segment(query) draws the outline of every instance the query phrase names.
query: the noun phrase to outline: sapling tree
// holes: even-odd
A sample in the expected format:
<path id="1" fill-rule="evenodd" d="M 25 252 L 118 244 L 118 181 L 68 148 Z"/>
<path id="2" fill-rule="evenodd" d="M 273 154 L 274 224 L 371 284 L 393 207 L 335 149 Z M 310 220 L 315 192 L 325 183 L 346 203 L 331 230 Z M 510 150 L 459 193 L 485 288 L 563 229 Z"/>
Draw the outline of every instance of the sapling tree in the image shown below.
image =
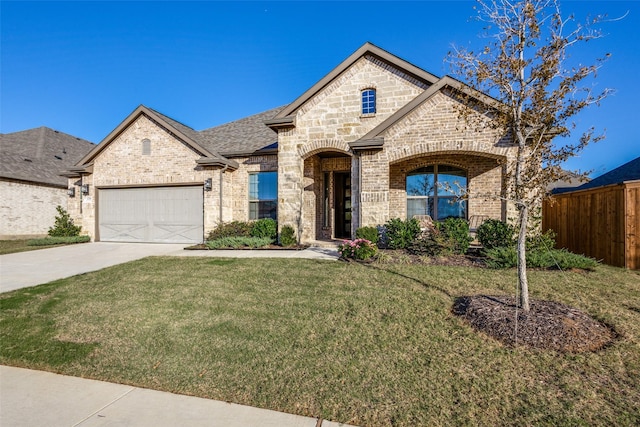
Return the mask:
<path id="1" fill-rule="evenodd" d="M 584 24 L 578 23 L 573 16 L 563 18 L 558 0 L 480 0 L 477 7 L 478 19 L 484 23 L 488 43 L 479 51 L 455 48 L 448 55 L 454 74 L 473 88 L 492 97 L 497 102 L 488 102 L 481 106 L 476 102 L 473 109 L 459 110 L 469 124 L 480 108 L 486 108 L 482 115 L 492 117 L 491 125 L 503 131 L 517 148 L 515 160 L 506 166 L 507 187 L 505 191 L 505 198 L 516 206 L 518 214 L 517 221 L 518 285 L 520 306 L 525 312 L 530 309 L 526 263 L 526 235 L 532 214 L 547 195 L 546 189 L 549 183 L 576 173 L 562 169 L 562 163 L 583 150 L 586 145 L 602 138 L 591 128 L 573 143 L 556 144 L 553 137 L 568 137 L 574 128 L 571 119 L 589 105 L 597 104 L 610 93 L 609 89 L 596 91 L 588 83 L 595 75 L 608 55 L 594 59 L 592 65 L 570 64 L 569 50 L 576 45 L 601 37 L 601 33 L 592 27 L 603 18 L 599 16 Z"/>

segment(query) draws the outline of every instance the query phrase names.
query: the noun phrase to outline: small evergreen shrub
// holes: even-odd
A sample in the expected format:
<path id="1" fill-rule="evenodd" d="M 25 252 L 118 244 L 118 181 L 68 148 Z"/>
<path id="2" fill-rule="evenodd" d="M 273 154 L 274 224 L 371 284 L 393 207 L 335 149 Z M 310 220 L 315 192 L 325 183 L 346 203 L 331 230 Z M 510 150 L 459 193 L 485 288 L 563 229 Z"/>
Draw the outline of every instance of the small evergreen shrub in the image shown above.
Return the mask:
<path id="1" fill-rule="evenodd" d="M 385 225 L 387 244 L 390 249 L 406 249 L 416 240 L 421 231 L 418 220 L 415 217 L 404 221 L 399 218 L 390 219 Z"/>
<path id="2" fill-rule="evenodd" d="M 79 236 L 81 230 L 81 226 L 74 225 L 73 221 L 68 213 L 62 206 L 58 205 L 56 208 L 58 214 L 55 218 L 54 226 L 49 228 L 48 235 L 52 237 L 70 237 Z"/>
<path id="3" fill-rule="evenodd" d="M 371 242 L 372 244 L 377 245 L 379 239 L 378 228 L 376 227 L 369 226 L 365 227 L 361 227 L 356 230 L 356 238 L 361 239 L 365 239 Z"/>
<path id="4" fill-rule="evenodd" d="M 377 246 L 368 240 L 360 238 L 352 241 L 346 240 L 338 246 L 338 251 L 343 258 L 351 258 L 359 260 L 366 260 L 377 254 Z"/>
<path id="5" fill-rule="evenodd" d="M 50 237 L 36 239 L 32 239 L 27 241 L 27 246 L 47 246 L 65 244 L 84 243 L 90 241 L 90 236 L 85 235 L 83 236 L 72 236 Z"/>
<path id="6" fill-rule="evenodd" d="M 290 226 L 286 225 L 282 227 L 280 235 L 280 244 L 285 247 L 296 246 L 297 242 L 294 229 Z"/>
<path id="7" fill-rule="evenodd" d="M 270 218 L 264 218 L 254 222 L 251 226 L 250 235 L 253 237 L 264 238 L 268 238 L 274 241 L 277 239 L 277 223 L 274 219 Z"/>
<path id="8" fill-rule="evenodd" d="M 214 230 L 210 231 L 207 237 L 208 242 L 226 237 L 251 237 L 251 232 L 252 224 L 248 222 L 240 221 L 234 221 L 232 222 L 219 224 Z"/>
<path id="9" fill-rule="evenodd" d="M 469 224 L 464 218 L 451 218 L 446 219 L 443 221 L 435 223 L 435 228 L 438 230 L 441 237 L 444 241 L 446 247 L 450 247 L 453 253 L 458 254 L 465 254 L 467 251 L 472 240 L 469 233 Z"/>
<path id="10" fill-rule="evenodd" d="M 208 249 L 229 249 L 252 248 L 258 248 L 266 246 L 273 242 L 270 238 L 251 237 L 241 236 L 230 236 L 205 242 Z"/>
<path id="11" fill-rule="evenodd" d="M 477 228 L 477 239 L 486 250 L 498 247 L 506 247 L 514 245 L 514 238 L 515 230 L 513 226 L 503 221 L 495 219 L 487 219 Z"/>

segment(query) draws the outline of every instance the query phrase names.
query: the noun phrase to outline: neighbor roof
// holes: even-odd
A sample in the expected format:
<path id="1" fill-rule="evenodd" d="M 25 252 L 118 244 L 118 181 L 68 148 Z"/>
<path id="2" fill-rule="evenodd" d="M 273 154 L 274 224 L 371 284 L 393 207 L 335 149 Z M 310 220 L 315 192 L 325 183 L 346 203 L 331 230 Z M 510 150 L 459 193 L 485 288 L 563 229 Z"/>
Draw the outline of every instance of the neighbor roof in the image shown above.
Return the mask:
<path id="1" fill-rule="evenodd" d="M 0 134 L 0 177 L 67 188 L 67 179 L 60 175 L 61 171 L 72 166 L 92 149 L 95 145 L 89 141 L 45 127 L 41 127 L 13 133 Z"/>
<path id="2" fill-rule="evenodd" d="M 640 156 L 634 159 L 584 184 L 574 189 L 577 190 L 582 190 L 614 184 L 619 184 L 627 181 L 640 180 Z"/>

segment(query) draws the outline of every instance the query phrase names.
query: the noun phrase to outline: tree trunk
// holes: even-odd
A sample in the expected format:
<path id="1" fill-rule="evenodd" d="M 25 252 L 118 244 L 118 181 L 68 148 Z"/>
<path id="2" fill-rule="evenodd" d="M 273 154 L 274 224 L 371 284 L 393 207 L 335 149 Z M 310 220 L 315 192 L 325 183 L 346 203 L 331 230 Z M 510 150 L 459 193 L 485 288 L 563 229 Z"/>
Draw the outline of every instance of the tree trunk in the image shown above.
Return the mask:
<path id="1" fill-rule="evenodd" d="M 525 205 L 521 205 L 519 211 L 520 230 L 519 231 L 517 246 L 518 266 L 518 281 L 520 294 L 519 298 L 521 308 L 526 312 L 530 311 L 528 286 L 528 282 L 526 264 L 526 240 L 528 217 L 528 207 Z"/>

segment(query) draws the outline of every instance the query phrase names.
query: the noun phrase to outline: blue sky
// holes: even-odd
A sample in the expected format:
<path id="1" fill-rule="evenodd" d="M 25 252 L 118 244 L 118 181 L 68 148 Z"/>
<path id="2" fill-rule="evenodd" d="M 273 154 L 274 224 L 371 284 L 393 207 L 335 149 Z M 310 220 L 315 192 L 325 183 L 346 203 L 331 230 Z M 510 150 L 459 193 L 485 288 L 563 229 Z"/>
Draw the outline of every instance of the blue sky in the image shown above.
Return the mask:
<path id="1" fill-rule="evenodd" d="M 368 41 L 440 77 L 451 72 L 444 60 L 452 44 L 474 48 L 482 47 L 481 24 L 474 21 L 473 1 L 447 1 L 285 2 L 281 1 L 239 2 L 196 1 L 192 2 L 127 1 L 0 2 L 0 132 L 5 133 L 46 126 L 98 143 L 139 105 L 145 104 L 199 131 L 291 102 L 363 44 Z M 577 125 L 572 140 L 591 125 L 606 133 L 606 140 L 588 147 L 579 158 L 569 161 L 566 168 L 592 170 L 595 177 L 640 155 L 639 109 L 640 89 L 637 78 L 640 62 L 638 30 L 640 26 L 640 1 L 561 1 L 563 14 L 575 13 L 579 21 L 596 14 L 608 14 L 609 18 L 627 17 L 599 25 L 606 36 L 571 52 L 573 60 L 589 63 L 608 52 L 612 55 L 594 80 L 595 89 L 612 88 L 617 91 L 598 107 L 593 107 L 574 118 Z"/>

